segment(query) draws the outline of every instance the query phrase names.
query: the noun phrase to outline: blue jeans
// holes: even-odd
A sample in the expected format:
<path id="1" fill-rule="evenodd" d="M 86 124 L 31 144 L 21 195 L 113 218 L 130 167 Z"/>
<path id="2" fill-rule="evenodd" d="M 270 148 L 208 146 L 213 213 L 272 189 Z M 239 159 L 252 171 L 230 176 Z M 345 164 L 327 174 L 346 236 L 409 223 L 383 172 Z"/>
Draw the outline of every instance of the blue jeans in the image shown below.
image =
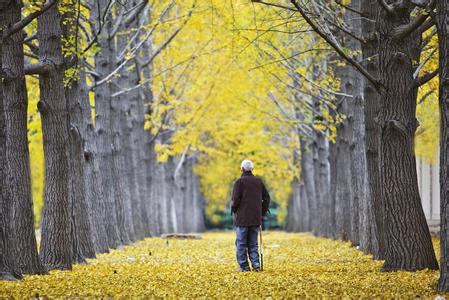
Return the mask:
<path id="1" fill-rule="evenodd" d="M 259 226 L 243 227 L 236 226 L 236 251 L 237 261 L 240 266 L 241 270 L 249 271 L 248 255 L 251 262 L 252 268 L 256 269 L 260 268 L 260 265 L 258 249 L 258 238 Z"/>

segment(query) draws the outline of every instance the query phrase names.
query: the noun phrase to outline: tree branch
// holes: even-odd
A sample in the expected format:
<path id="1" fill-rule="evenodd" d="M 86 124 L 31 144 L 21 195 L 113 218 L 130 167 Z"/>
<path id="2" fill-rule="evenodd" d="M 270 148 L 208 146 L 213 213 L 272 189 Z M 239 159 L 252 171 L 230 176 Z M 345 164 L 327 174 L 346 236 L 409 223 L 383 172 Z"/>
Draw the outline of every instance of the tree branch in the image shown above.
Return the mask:
<path id="1" fill-rule="evenodd" d="M 258 3 L 263 4 L 269 6 L 271 6 L 284 9 L 296 12 L 296 10 L 289 7 L 277 4 L 270 3 L 259 0 L 250 0 L 254 3 Z"/>
<path id="2" fill-rule="evenodd" d="M 126 18 L 123 23 L 124 23 L 125 26 L 129 26 L 130 23 L 134 21 L 137 16 L 142 12 L 147 5 L 148 4 L 148 0 L 144 0 L 132 8 L 126 13 L 124 14 L 130 13 L 130 15 L 126 17 Z"/>
<path id="3" fill-rule="evenodd" d="M 342 50 L 340 46 L 330 39 L 325 33 L 321 31 L 315 23 L 311 20 L 300 6 L 295 0 L 291 0 L 291 2 L 295 7 L 304 19 L 320 37 L 322 37 L 331 47 L 335 49 L 338 54 L 347 61 L 363 75 L 367 80 L 371 82 L 376 89 L 379 90 L 383 89 L 383 87 L 377 78 L 373 76 L 361 65 L 354 59 L 348 55 Z"/>
<path id="4" fill-rule="evenodd" d="M 414 81 L 413 88 L 417 88 L 425 84 L 434 78 L 439 74 L 439 68 L 437 68 L 437 69 L 430 73 L 428 73 L 418 78 Z"/>
<path id="5" fill-rule="evenodd" d="M 369 16 L 362 12 L 350 7 L 351 6 L 346 5 L 341 2 L 341 0 L 335 0 L 335 4 L 336 3 L 345 9 L 352 12 L 357 14 L 365 18 L 368 18 L 369 20 Z"/>
<path id="6" fill-rule="evenodd" d="M 393 38 L 398 40 L 402 39 L 406 37 L 420 28 L 426 21 L 430 17 L 430 13 L 426 13 L 428 14 L 423 14 L 417 17 L 407 25 L 399 26 L 395 29 L 393 34 Z M 435 0 L 431 0 L 426 8 L 431 9 L 433 9 L 435 5 Z"/>
<path id="7" fill-rule="evenodd" d="M 160 52 L 166 48 L 166 47 L 176 36 L 183 28 L 186 24 L 192 13 L 192 11 L 191 10 L 188 16 L 188 17 L 181 26 L 177 28 L 165 42 L 153 53 L 152 53 L 150 57 L 147 61 L 143 62 L 141 66 L 142 68 L 148 66 Z"/>
<path id="8" fill-rule="evenodd" d="M 5 39 L 21 30 L 34 20 L 34 19 L 38 17 L 45 12 L 55 4 L 59 1 L 56 0 L 47 0 L 44 5 L 43 5 L 41 10 L 32 13 L 28 15 L 22 19 L 18 22 L 14 24 L 3 32 L 3 34 L 2 38 Z"/>
<path id="9" fill-rule="evenodd" d="M 52 69 L 53 71 L 54 66 L 52 63 L 46 62 L 40 62 L 33 64 L 25 65 L 24 70 L 25 74 L 28 75 L 36 75 L 34 74 L 40 75 L 44 75 L 48 74 Z"/>

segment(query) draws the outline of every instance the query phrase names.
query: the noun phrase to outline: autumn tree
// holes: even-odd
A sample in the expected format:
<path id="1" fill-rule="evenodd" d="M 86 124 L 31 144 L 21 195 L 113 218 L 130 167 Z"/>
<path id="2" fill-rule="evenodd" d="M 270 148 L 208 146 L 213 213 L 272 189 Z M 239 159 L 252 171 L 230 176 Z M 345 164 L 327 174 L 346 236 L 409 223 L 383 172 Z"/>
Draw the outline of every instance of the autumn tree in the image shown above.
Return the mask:
<path id="1" fill-rule="evenodd" d="M 441 232 L 440 230 L 441 246 L 440 275 L 438 286 L 439 291 L 449 291 L 449 262 L 448 227 L 449 218 L 447 206 L 449 199 L 449 191 L 448 186 L 449 182 L 448 161 L 449 115 L 449 88 L 448 90 L 449 70 L 449 7 L 448 3 L 441 1 L 437 1 L 437 12 L 436 17 L 438 31 L 439 47 L 439 69 L 440 81 L 439 98 L 441 119 L 440 146 L 440 162 L 441 166 L 440 173 L 440 194 L 441 208 L 440 212 L 441 216 Z"/>

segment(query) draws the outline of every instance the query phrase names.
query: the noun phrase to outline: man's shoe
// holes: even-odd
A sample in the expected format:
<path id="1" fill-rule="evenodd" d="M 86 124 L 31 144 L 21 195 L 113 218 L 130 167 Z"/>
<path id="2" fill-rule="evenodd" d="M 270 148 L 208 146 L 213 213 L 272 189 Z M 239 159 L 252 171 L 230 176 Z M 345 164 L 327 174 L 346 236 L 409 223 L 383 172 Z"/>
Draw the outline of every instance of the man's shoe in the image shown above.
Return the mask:
<path id="1" fill-rule="evenodd" d="M 255 268 L 251 271 L 258 272 L 263 271 L 259 268 Z"/>
<path id="2" fill-rule="evenodd" d="M 238 269 L 238 272 L 248 272 L 251 270 L 247 269 L 240 269 L 242 268 Z"/>

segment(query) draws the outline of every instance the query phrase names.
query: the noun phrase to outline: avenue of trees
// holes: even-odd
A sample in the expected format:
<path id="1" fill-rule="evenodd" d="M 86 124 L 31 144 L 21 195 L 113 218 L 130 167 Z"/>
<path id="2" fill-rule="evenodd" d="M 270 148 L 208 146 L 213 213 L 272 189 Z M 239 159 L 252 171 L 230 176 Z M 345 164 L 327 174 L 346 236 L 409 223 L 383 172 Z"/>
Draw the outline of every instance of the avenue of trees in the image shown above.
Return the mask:
<path id="1" fill-rule="evenodd" d="M 448 181 L 448 157 L 447 62 L 448 58 L 447 37 L 449 14 L 448 5 L 443 1 L 395 1 L 391 0 L 349 1 L 289 1 L 289 6 L 254 0 L 259 3 L 298 13 L 316 34 L 331 48 L 333 57 L 345 63 L 335 66 L 335 73 L 340 79 L 340 94 L 336 111 L 346 117 L 338 126 L 336 143 L 323 142 L 320 131 L 302 142 L 306 148 L 301 153 L 301 180 L 295 183 L 295 192 L 289 204 L 288 231 L 311 231 L 318 235 L 351 241 L 366 253 L 372 253 L 375 259 L 385 260 L 382 270 L 389 271 L 400 270 L 439 269 L 419 195 L 416 170 L 415 147 L 415 134 L 419 124 L 416 117 L 416 107 L 434 91 L 418 95 L 418 89 L 439 75 L 439 99 L 441 120 L 440 153 L 441 225 L 441 274 L 439 284 L 439 290 L 448 290 L 448 229 L 447 225 Z"/>
<path id="2" fill-rule="evenodd" d="M 197 177 L 193 173 L 194 155 L 172 158 L 165 165 L 159 164 L 152 146 L 158 139 L 167 138 L 144 130 L 145 119 L 151 112 L 152 93 L 149 84 L 142 93 L 135 86 L 152 78 L 152 62 L 175 37 L 179 30 L 170 33 L 159 45 L 152 42 L 152 35 L 159 22 L 174 15 L 174 4 L 166 4 L 163 13 L 153 15 L 147 1 L 63 1 L 49 0 L 43 3 L 24 3 L 18 0 L 0 1 L 0 75 L 0 177 L 1 181 L 0 206 L 0 276 L 4 279 L 18 278 L 22 274 L 42 274 L 52 269 L 71 269 L 73 263 L 83 263 L 85 259 L 143 238 L 169 232 L 195 232 L 203 230 L 203 207 Z M 45 163 L 45 182 L 39 253 L 35 234 L 30 175 L 27 123 L 28 100 L 25 76 L 38 77 L 40 97 L 37 105 L 42 121 L 42 134 Z M 89 92 L 94 94 L 94 108 L 90 105 Z"/>
<path id="3" fill-rule="evenodd" d="M 50 0 L 44 2 L 0 0 L 0 156 L 0 274 L 4 280 L 26 274 L 41 274 L 51 269 L 70 269 L 72 264 L 144 238 L 170 232 L 203 231 L 203 197 L 208 200 L 204 213 L 213 221 L 225 208 L 232 182 L 239 174 L 239 162 L 246 157 L 255 161 L 255 172 L 264 178 L 281 210 L 280 221 L 285 221 L 287 230 L 311 232 L 319 236 L 350 241 L 375 259 L 385 260 L 383 271 L 441 269 L 439 289 L 448 291 L 449 256 L 447 204 L 449 200 L 448 131 L 449 6 L 442 0 L 342 0 L 240 1 Z M 429 151 L 435 154 L 430 144 L 417 143 L 415 138 L 438 140 L 435 126 L 440 126 L 441 259 L 438 265 L 419 195 L 415 155 Z M 32 187 L 30 168 L 28 103 L 32 85 L 37 83 L 39 94 L 37 106 L 40 115 L 45 169 L 45 180 L 39 252 L 35 236 Z M 439 103 L 441 122 L 435 119 Z"/>

